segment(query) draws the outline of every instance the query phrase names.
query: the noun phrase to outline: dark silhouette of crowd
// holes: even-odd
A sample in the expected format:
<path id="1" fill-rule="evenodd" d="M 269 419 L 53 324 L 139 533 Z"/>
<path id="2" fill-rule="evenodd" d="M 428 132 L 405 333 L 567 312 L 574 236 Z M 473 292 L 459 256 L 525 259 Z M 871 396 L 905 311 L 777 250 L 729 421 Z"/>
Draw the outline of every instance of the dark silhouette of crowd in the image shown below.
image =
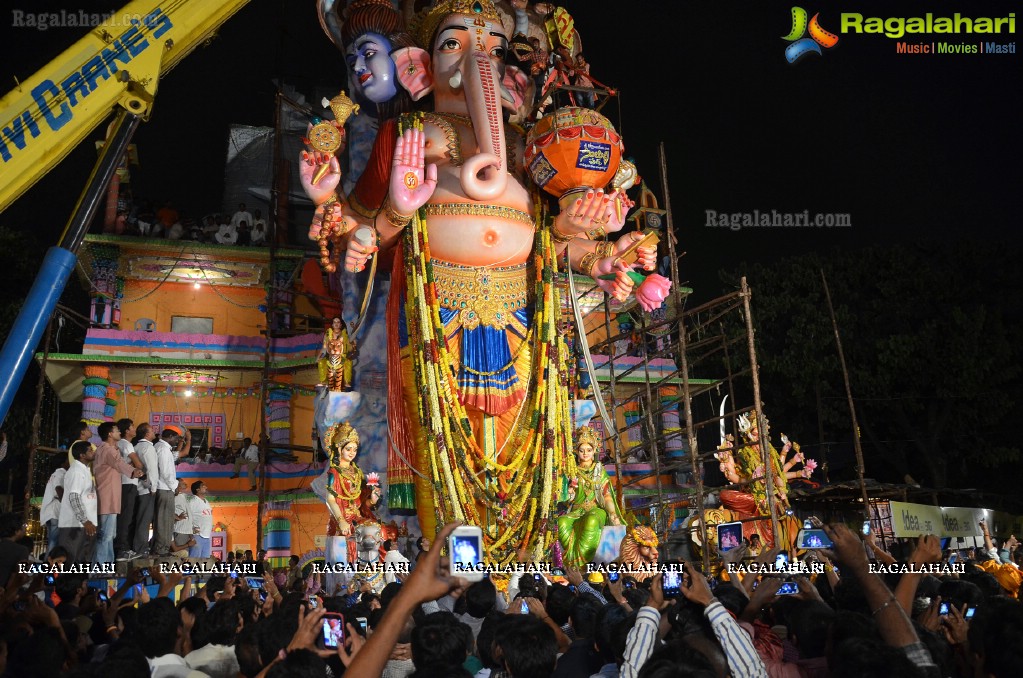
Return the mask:
<path id="1" fill-rule="evenodd" d="M 927 535 L 909 543 L 905 559 L 895 559 L 878 544 L 839 524 L 824 526 L 834 549 L 809 552 L 801 562 L 825 566 L 818 575 L 719 575 L 709 579 L 687 562 L 676 595 L 662 585 L 663 573 L 641 581 L 626 575 L 613 582 L 593 582 L 576 569 L 566 568 L 564 583 L 538 574 L 522 574 L 500 584 L 487 578 L 472 584 L 451 574 L 441 547 L 425 550 L 408 576 L 377 593 L 366 587 L 323 597 L 311 594 L 301 571 L 286 579 L 212 576 L 202 586 L 180 575 L 133 570 L 110 598 L 82 575 L 64 574 L 51 581 L 18 572 L 17 562 L 25 562 L 24 529 L 16 515 L 7 513 L 0 522 L 0 576 L 9 575 L 0 598 L 0 676 L 219 676 L 232 677 L 379 676 L 513 678 L 630 677 L 878 676 L 911 677 L 1019 676 L 1023 668 L 1023 610 L 1019 602 L 1018 551 L 1013 537 L 998 545 L 987 535 L 984 548 L 943 552 L 937 537 Z M 729 552 L 726 565 L 751 562 L 743 546 Z M 786 577 L 796 583 L 794 595 L 778 595 Z M 46 555 L 50 564 L 67 555 L 59 545 Z M 773 563 L 777 552 L 765 551 L 751 561 Z M 942 566 L 950 573 L 920 574 L 916 569 Z M 434 543 L 444 544 L 453 524 L 439 532 Z M 337 648 L 325 646 L 324 638 L 340 639 Z M 951 573 L 950 554 L 963 570 Z M 876 574 L 881 565 L 900 574 Z M 181 585 L 176 604 L 168 597 Z"/>

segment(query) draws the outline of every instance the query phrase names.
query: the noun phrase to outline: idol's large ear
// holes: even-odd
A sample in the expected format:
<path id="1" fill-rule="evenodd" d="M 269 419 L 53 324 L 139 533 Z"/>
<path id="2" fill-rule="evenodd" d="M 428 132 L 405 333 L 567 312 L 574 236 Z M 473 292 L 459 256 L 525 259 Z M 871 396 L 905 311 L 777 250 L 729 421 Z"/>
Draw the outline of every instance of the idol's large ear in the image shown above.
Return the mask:
<path id="1" fill-rule="evenodd" d="M 409 93 L 413 100 L 417 101 L 431 92 L 435 86 L 430 68 L 431 64 L 430 54 L 421 48 L 406 47 L 392 53 L 391 57 L 396 66 L 396 75 L 400 83 Z"/>
<path id="2" fill-rule="evenodd" d="M 503 107 L 510 109 L 514 112 L 518 112 L 524 101 L 530 82 L 529 77 L 520 69 L 512 64 L 505 67 L 505 73 L 501 83 L 502 103 Z"/>

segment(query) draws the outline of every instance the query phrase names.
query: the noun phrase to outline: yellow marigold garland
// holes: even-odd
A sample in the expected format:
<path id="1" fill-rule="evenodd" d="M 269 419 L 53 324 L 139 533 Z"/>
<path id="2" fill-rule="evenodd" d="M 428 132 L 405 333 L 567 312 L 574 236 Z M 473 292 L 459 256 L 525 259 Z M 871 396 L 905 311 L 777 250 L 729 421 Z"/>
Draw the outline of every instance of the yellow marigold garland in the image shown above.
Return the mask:
<path id="1" fill-rule="evenodd" d="M 565 368 L 567 352 L 557 330 L 559 306 L 554 279 L 556 265 L 548 228 L 538 229 L 534 257 L 536 304 L 531 330 L 522 341 L 531 343 L 531 373 L 521 411 L 505 443 L 517 451 L 504 465 L 486 457 L 475 440 L 457 385 L 458 369 L 449 352 L 439 311 L 424 212 L 420 211 L 406 229 L 406 264 L 408 289 L 406 313 L 410 345 L 422 348 L 411 351 L 420 397 L 416 408 L 426 431 L 430 476 L 436 499 L 435 511 L 439 525 L 454 518 L 482 526 L 477 504 L 484 503 L 501 513 L 501 529 L 494 537 L 483 531 L 489 561 L 508 562 L 515 556 L 513 547 L 523 543 L 547 551 L 556 535 L 551 517 L 560 494 L 560 478 L 574 460 L 570 453 L 570 419 Z M 509 490 L 501 500 L 486 480 L 501 477 Z M 421 117 L 408 117 L 404 124 L 422 125 Z M 538 210 L 537 219 L 546 218 Z"/>

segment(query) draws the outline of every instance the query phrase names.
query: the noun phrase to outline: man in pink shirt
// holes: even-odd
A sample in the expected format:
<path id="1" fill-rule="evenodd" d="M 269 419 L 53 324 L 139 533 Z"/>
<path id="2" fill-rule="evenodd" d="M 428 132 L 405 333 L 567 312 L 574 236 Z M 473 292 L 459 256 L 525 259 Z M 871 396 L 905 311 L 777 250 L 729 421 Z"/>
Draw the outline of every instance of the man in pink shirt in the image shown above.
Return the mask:
<path id="1" fill-rule="evenodd" d="M 124 461 L 117 444 L 121 437 L 120 428 L 113 422 L 105 422 L 98 427 L 98 435 L 103 442 L 96 451 L 92 466 L 96 484 L 98 501 L 99 526 L 94 562 L 99 563 L 113 563 L 115 554 L 113 544 L 117 529 L 117 519 L 121 509 L 121 474 L 134 478 L 141 477 L 144 473 Z"/>

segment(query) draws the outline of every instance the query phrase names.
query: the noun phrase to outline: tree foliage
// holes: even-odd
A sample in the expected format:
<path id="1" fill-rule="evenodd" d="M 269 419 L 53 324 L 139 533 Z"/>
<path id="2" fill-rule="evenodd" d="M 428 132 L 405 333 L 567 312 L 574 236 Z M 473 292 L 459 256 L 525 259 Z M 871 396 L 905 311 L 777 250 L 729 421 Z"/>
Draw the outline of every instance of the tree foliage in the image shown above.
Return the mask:
<path id="1" fill-rule="evenodd" d="M 985 243 L 931 243 L 914 246 L 879 247 L 789 258 L 770 266 L 756 265 L 721 274 L 732 285 L 745 274 L 753 290 L 752 304 L 764 399 L 776 431 L 783 421 L 787 431 L 817 432 L 819 413 L 826 440 L 851 440 L 852 431 L 842 375 L 821 276 L 824 270 L 830 288 L 860 424 L 867 476 L 900 482 L 907 474 L 928 487 L 943 488 L 952 484 L 992 487 L 992 469 L 1018 469 L 1019 451 L 1013 424 L 1020 416 L 1020 350 L 1021 322 L 1019 248 Z"/>

